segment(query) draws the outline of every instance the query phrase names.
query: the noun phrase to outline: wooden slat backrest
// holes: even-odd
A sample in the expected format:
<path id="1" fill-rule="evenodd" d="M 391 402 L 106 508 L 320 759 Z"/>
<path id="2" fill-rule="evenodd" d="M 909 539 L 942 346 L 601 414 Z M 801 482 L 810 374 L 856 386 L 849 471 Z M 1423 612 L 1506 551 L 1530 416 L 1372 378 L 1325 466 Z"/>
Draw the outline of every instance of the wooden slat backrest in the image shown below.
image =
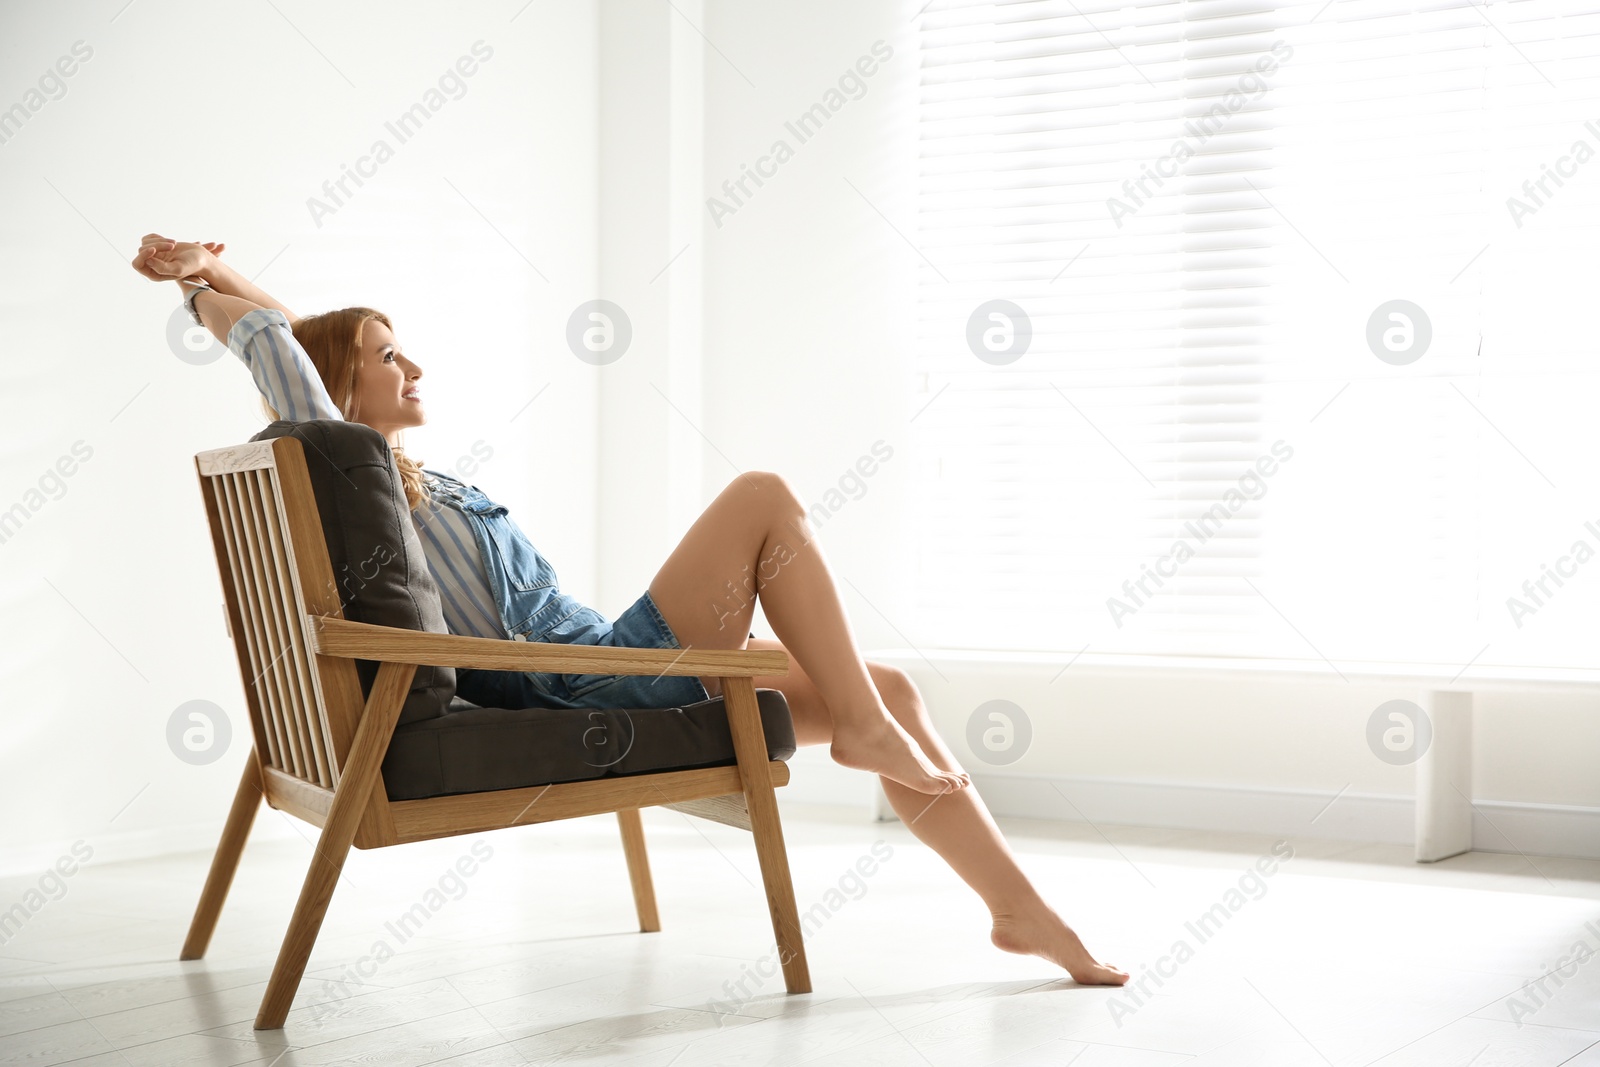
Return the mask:
<path id="1" fill-rule="evenodd" d="M 354 660 L 313 654 L 307 637 L 308 615 L 343 615 L 300 440 L 285 436 L 197 454 L 195 458 L 258 751 L 266 764 L 313 785 L 336 789 L 363 702 Z"/>

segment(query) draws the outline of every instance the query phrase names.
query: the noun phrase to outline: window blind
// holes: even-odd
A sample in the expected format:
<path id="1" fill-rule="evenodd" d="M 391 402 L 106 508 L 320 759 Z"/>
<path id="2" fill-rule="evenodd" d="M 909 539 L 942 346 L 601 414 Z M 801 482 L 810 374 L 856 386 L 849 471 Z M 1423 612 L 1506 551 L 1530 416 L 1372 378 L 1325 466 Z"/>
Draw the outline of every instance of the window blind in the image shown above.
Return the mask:
<path id="1" fill-rule="evenodd" d="M 1600 15 L 1573 2 L 1407 4 L 1369 0 L 1274 4 L 1262 0 L 945 2 L 918 13 L 915 372 L 911 417 L 917 613 L 906 634 L 921 646 L 1453 664 L 1591 666 L 1600 569 L 1578 546 L 1600 550 L 1600 493 L 1596 493 L 1595 242 L 1600 226 Z"/>

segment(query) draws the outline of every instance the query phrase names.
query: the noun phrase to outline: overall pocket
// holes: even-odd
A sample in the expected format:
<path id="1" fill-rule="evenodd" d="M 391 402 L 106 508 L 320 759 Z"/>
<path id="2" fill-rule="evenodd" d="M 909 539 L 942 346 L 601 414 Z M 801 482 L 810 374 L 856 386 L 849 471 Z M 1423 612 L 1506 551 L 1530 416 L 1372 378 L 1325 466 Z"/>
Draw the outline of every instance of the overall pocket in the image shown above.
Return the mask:
<path id="1" fill-rule="evenodd" d="M 561 675 L 561 682 L 567 696 L 574 700 L 581 700 L 591 694 L 618 681 L 621 676 L 611 675 Z"/>
<path id="2" fill-rule="evenodd" d="M 551 588 L 557 585 L 557 575 L 552 565 L 538 551 L 509 517 L 505 507 L 486 499 L 464 501 L 463 507 L 478 514 L 483 518 L 491 547 L 497 554 L 508 583 L 514 590 L 527 591 Z"/>

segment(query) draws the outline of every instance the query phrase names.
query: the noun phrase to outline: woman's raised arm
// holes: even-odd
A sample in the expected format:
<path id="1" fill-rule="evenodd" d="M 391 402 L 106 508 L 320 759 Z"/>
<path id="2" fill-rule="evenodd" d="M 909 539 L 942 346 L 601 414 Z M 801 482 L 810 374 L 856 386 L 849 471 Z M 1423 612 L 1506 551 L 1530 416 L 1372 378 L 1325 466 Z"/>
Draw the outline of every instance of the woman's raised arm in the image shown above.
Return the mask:
<path id="1" fill-rule="evenodd" d="M 275 309 L 284 314 L 291 327 L 296 323 L 299 317 L 225 263 L 214 254 L 210 254 L 201 275 L 217 293 L 249 301 L 257 306 Z"/>
<path id="2" fill-rule="evenodd" d="M 132 264 L 144 277 L 175 280 L 186 297 L 193 293 L 191 304 L 205 328 L 246 364 L 261 393 L 279 417 L 293 421 L 313 419 L 343 419 L 343 414 L 331 399 L 309 355 L 294 337 L 287 311 L 280 306 L 263 306 L 247 296 L 218 292 L 210 278 L 220 276 L 216 254 L 222 247 L 189 243 L 174 243 L 150 234 Z M 200 287 L 201 281 L 214 288 Z"/>

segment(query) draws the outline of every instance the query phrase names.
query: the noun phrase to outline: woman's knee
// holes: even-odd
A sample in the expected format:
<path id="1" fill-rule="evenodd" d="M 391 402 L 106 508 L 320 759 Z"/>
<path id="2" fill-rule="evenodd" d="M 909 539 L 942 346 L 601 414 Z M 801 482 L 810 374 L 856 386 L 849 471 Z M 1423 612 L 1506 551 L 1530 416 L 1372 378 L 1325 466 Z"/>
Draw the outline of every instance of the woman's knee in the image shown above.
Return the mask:
<path id="1" fill-rule="evenodd" d="M 785 516 L 805 512 L 805 506 L 791 484 L 780 474 L 769 471 L 749 471 L 739 476 L 732 485 L 742 489 L 746 502 L 756 510 L 778 516 Z"/>
<path id="2" fill-rule="evenodd" d="M 921 721 L 926 719 L 926 711 L 919 692 L 910 675 L 902 669 L 891 665 L 868 661 L 869 672 L 884 704 L 902 725 L 910 721 Z"/>

